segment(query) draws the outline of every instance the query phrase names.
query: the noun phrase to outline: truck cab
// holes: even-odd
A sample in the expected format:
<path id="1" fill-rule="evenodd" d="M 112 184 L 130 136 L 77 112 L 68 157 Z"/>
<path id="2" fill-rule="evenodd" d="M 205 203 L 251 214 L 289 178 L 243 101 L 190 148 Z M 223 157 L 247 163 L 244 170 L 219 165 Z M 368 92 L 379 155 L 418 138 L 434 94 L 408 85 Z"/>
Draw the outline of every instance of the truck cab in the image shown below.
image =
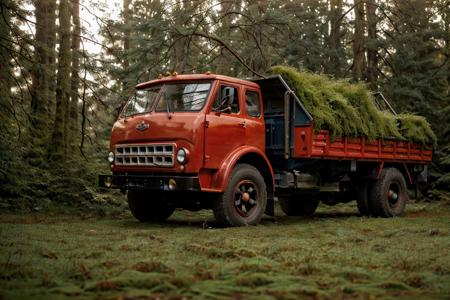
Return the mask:
<path id="1" fill-rule="evenodd" d="M 278 75 L 252 81 L 208 73 L 202 74 L 180 75 L 176 73 L 137 85 L 134 94 L 130 97 L 112 128 L 109 157 L 112 174 L 99 176 L 99 186 L 106 188 L 117 188 L 126 193 L 131 212 L 140 221 L 161 221 L 167 219 L 177 207 L 191 210 L 212 209 L 218 223 L 227 226 L 257 225 L 264 213 L 274 215 L 274 198 L 279 200 L 282 210 L 288 215 L 312 215 L 320 202 L 331 205 L 356 199 L 360 214 L 385 217 L 399 216 L 403 213 L 408 197 L 407 189 L 426 179 L 427 165 L 432 159 L 432 148 L 402 139 L 368 140 L 363 137 L 336 137 L 329 131 L 315 128 L 314 119 L 282 77 Z"/>
<path id="2" fill-rule="evenodd" d="M 195 75 L 174 75 L 161 78 L 137 85 L 135 93 L 131 96 L 112 128 L 109 158 L 113 175 L 100 176 L 100 186 L 116 187 L 127 193 L 131 211 L 141 221 L 161 220 L 167 218 L 176 206 L 194 210 L 213 207 L 226 190 L 232 172 L 238 164 L 247 166 L 245 172 L 258 173 L 257 180 L 261 186 L 257 187 L 248 179 L 235 187 L 241 190 L 250 189 L 249 193 L 241 192 L 247 202 L 240 204 L 233 204 L 240 213 L 232 224 L 223 216 L 221 222 L 232 225 L 257 224 L 266 208 L 266 204 L 260 204 L 255 197 L 266 196 L 266 190 L 273 191 L 273 173 L 269 162 L 265 154 L 265 125 L 261 92 L 259 86 L 253 82 L 230 77 L 206 73 Z M 259 205 L 257 214 L 252 213 Z"/>

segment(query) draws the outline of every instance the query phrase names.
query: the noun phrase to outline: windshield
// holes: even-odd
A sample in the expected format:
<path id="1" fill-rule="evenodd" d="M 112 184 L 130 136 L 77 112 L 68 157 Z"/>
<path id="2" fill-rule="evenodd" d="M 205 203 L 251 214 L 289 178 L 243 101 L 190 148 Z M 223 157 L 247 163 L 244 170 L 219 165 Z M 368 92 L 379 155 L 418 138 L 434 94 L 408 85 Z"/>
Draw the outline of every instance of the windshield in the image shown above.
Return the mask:
<path id="1" fill-rule="evenodd" d="M 194 111 L 198 111 L 202 109 L 208 96 L 211 86 L 211 82 L 201 82 L 191 83 L 179 83 L 167 84 L 156 86 L 146 89 L 136 90 L 135 94 L 130 99 L 123 111 L 122 116 L 129 116 L 137 114 L 152 112 L 156 103 L 155 111 L 159 112 L 165 111 L 173 112 Z"/>
<path id="2" fill-rule="evenodd" d="M 212 83 L 202 83 L 198 83 L 170 84 L 165 85 L 160 98 L 156 107 L 156 111 L 198 111 L 202 109 L 208 95 Z"/>
<path id="3" fill-rule="evenodd" d="M 144 113 L 150 112 L 152 108 L 154 103 L 157 99 L 162 86 L 155 86 L 148 89 L 142 90 L 136 90 L 134 95 L 130 99 L 123 111 L 122 115 L 127 116 Z"/>

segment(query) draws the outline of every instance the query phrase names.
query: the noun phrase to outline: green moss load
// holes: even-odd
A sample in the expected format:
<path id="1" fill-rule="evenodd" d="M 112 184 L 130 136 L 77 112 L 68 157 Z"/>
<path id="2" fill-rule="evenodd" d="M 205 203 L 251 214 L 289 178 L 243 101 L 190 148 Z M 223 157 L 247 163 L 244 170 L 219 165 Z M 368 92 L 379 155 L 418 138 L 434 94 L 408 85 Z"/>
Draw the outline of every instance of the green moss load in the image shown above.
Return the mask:
<path id="1" fill-rule="evenodd" d="M 398 116 L 400 132 L 403 136 L 409 140 L 423 143 L 424 144 L 430 144 L 428 143 L 436 144 L 437 140 L 436 136 L 432 130 L 430 125 L 424 117 L 411 114 L 407 114 L 399 114 Z"/>
<path id="2" fill-rule="evenodd" d="M 361 83 L 351 83 L 345 80 L 336 80 L 324 75 L 302 71 L 286 66 L 274 66 L 268 70 L 268 74 L 279 74 L 295 92 L 300 100 L 313 117 L 316 130 L 330 130 L 333 136 L 347 136 L 354 137 L 365 136 L 369 141 L 378 138 L 388 138 L 407 139 L 411 141 L 427 144 L 436 143 L 436 138 L 428 122 L 422 117 L 410 114 L 402 114 L 397 117 L 390 113 L 381 111 L 375 106 L 373 96 L 365 84 Z"/>

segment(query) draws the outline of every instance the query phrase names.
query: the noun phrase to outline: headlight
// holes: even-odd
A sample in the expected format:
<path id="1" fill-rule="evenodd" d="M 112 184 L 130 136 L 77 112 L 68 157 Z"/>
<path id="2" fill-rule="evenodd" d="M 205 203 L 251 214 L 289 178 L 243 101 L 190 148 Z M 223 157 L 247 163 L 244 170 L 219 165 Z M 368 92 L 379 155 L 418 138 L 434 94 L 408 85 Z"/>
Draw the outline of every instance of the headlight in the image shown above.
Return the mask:
<path id="1" fill-rule="evenodd" d="M 109 152 L 108 155 L 108 161 L 111 163 L 113 163 L 115 158 L 114 155 L 114 153 L 113 152 Z"/>
<path id="2" fill-rule="evenodd" d="M 180 148 L 177 153 L 176 160 L 177 158 L 178 163 L 182 164 L 186 164 L 188 160 L 188 154 L 186 149 L 182 148 Z"/>

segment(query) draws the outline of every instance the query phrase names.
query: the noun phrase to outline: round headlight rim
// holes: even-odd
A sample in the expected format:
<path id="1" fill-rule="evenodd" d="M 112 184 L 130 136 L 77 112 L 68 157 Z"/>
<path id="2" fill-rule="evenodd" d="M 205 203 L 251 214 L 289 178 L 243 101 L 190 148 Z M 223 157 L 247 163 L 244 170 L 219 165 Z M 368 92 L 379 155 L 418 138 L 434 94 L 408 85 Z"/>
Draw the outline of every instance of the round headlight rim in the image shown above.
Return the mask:
<path id="1" fill-rule="evenodd" d="M 179 148 L 177 152 L 176 153 L 176 159 L 179 164 L 184 165 L 188 162 L 188 158 L 189 154 L 188 150 L 185 148 Z M 179 155 L 180 153 L 184 153 L 183 158 L 183 160 L 181 160 L 179 159 Z"/>
<path id="2" fill-rule="evenodd" d="M 108 162 L 112 164 L 113 162 L 114 164 L 115 156 L 113 151 L 110 151 L 108 154 L 107 161 L 108 159 Z"/>

